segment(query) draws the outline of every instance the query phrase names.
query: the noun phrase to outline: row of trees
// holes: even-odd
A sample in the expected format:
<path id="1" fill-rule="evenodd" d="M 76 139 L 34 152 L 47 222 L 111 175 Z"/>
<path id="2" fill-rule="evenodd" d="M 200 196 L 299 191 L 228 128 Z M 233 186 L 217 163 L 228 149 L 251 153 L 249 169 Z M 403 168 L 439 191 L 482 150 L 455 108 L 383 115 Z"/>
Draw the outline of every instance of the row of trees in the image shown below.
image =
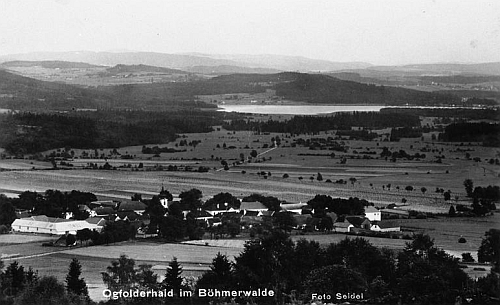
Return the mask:
<path id="1" fill-rule="evenodd" d="M 254 290 L 267 288 L 275 293 L 270 297 L 211 297 L 210 301 L 216 303 L 300 304 L 311 301 L 312 293 L 320 295 L 336 292 L 363 293 L 365 299 L 371 304 L 452 304 L 458 299 L 471 299 L 473 304 L 491 304 L 498 293 L 500 280 L 496 269 L 487 276 L 476 281 L 471 280 L 461 269 L 457 259 L 436 248 L 432 239 L 426 235 L 417 235 L 401 252 L 376 248 L 363 238 L 348 238 L 324 247 L 315 242 L 302 239 L 294 242 L 282 230 L 273 230 L 266 236 L 247 242 L 242 253 L 233 260 L 220 253 L 215 256 L 209 269 L 195 281 L 183 278 L 181 266 L 175 257 L 170 263 L 163 281 L 159 282 L 150 265 L 135 265 L 135 261 L 123 255 L 112 263 L 102 275 L 106 285 L 113 291 L 135 289 L 173 289 L 173 295 L 167 299 L 167 304 L 200 303 L 207 302 L 206 298 L 198 298 L 196 292 L 201 289 L 216 290 Z M 162 299 L 151 298 L 139 300 L 120 300 L 122 304 L 164 304 Z M 192 290 L 194 295 L 188 300 L 179 296 L 181 290 L 185 291 Z M 490 248 L 495 246 L 487 234 L 483 244 Z"/>
<path id="2" fill-rule="evenodd" d="M 38 272 L 33 270 L 31 267 L 27 270 L 15 261 L 10 264 L 3 271 L 3 263 L 0 259 L 0 304 L 7 305 L 54 305 L 58 304 L 77 305 L 86 305 L 95 304 L 89 298 L 87 285 L 85 281 L 81 276 L 81 264 L 75 257 L 70 263 L 68 272 L 65 279 L 65 285 L 52 276 L 39 276 Z"/>

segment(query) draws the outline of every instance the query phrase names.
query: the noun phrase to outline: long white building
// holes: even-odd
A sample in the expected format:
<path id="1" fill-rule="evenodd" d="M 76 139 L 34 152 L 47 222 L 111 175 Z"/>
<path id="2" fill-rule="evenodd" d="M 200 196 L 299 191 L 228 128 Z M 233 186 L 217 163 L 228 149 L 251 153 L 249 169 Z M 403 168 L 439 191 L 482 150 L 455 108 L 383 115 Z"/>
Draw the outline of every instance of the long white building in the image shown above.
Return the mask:
<path id="1" fill-rule="evenodd" d="M 76 234 L 76 231 L 81 230 L 86 228 L 91 230 L 95 229 L 99 229 L 97 225 L 88 222 L 84 220 L 70 220 L 59 218 L 48 217 L 44 215 L 40 215 L 38 216 L 33 216 L 26 218 L 16 219 L 11 226 L 14 232 L 30 233 L 49 234 L 53 235 Z"/>

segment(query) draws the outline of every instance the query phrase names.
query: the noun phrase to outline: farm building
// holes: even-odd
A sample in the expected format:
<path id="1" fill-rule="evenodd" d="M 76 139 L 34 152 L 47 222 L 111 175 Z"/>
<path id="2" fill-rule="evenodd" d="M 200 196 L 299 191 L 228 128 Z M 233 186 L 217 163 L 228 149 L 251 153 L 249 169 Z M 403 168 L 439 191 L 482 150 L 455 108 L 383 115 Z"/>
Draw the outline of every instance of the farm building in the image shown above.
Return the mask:
<path id="1" fill-rule="evenodd" d="M 371 223 L 369 219 L 365 217 L 359 216 L 347 216 L 346 219 L 347 223 L 348 222 L 356 228 L 369 230 L 371 226 Z"/>
<path id="2" fill-rule="evenodd" d="M 381 216 L 381 212 L 377 209 L 372 206 L 369 206 L 365 208 L 365 216 L 371 221 L 379 221 L 382 219 Z"/>
<path id="3" fill-rule="evenodd" d="M 370 229 L 370 230 L 374 231 L 383 232 L 397 232 L 401 231 L 401 226 L 396 223 L 395 223 L 392 221 L 387 221 L 386 220 L 382 221 L 373 223 Z"/>
<path id="4" fill-rule="evenodd" d="M 55 235 L 63 235 L 67 233 L 72 234 L 76 234 L 76 231 L 81 230 L 86 228 L 92 230 L 98 227 L 94 224 L 89 223 L 86 221 L 81 221 L 69 220 L 58 218 L 48 217 L 44 215 L 34 216 L 27 218 L 16 219 L 11 226 L 13 231 L 17 232 L 30 233 L 48 234 Z"/>
<path id="5" fill-rule="evenodd" d="M 280 210 L 293 212 L 298 214 L 302 214 L 302 208 L 308 205 L 306 204 L 308 203 L 296 203 L 294 204 L 280 204 L 280 208 L 282 209 Z"/>
<path id="6" fill-rule="evenodd" d="M 343 221 L 345 222 L 335 222 L 333 225 L 333 231 L 336 232 L 346 233 L 350 232 L 351 228 L 354 228 L 354 225 L 353 225 L 347 221 Z"/>
<path id="7" fill-rule="evenodd" d="M 241 211 L 244 211 L 244 213 L 251 211 L 263 212 L 268 210 L 268 209 L 265 205 L 260 202 L 242 202 L 240 208 Z"/>

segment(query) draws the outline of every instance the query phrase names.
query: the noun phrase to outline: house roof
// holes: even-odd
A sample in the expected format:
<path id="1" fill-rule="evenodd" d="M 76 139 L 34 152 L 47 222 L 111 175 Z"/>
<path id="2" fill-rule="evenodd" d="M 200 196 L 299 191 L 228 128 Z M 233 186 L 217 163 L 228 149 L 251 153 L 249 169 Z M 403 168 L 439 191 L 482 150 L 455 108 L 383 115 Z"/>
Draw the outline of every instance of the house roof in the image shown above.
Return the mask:
<path id="1" fill-rule="evenodd" d="M 397 228 L 402 226 L 398 223 L 399 222 L 388 220 L 383 220 L 375 223 L 382 229 L 393 228 Z"/>
<path id="2" fill-rule="evenodd" d="M 240 208 L 240 210 L 268 210 L 268 209 L 265 205 L 260 202 L 242 202 Z"/>
<path id="3" fill-rule="evenodd" d="M 281 209 L 286 211 L 287 210 L 292 210 L 301 209 L 305 206 L 307 206 L 307 203 L 294 203 L 290 204 L 290 203 L 288 204 L 282 204 L 280 205 Z"/>
<path id="4" fill-rule="evenodd" d="M 365 214 L 370 213 L 375 213 L 380 212 L 379 210 L 372 206 L 367 206 L 365 209 Z"/>
<path id="5" fill-rule="evenodd" d="M 370 222 L 366 217 L 362 216 L 347 216 L 345 219 L 351 224 L 355 226 L 356 227 L 360 227 L 362 224 L 367 222 L 370 223 Z"/>
<path id="6" fill-rule="evenodd" d="M 326 216 L 330 217 L 332 220 L 332 221 L 336 221 L 337 217 L 337 214 L 333 212 L 330 212 L 326 213 Z"/>
<path id="7" fill-rule="evenodd" d="M 139 201 L 130 201 L 126 200 L 119 203 L 118 210 L 121 211 L 142 211 L 146 209 L 147 205 Z"/>
<path id="8" fill-rule="evenodd" d="M 101 217 L 90 217 L 85 220 L 85 221 L 91 224 L 94 224 L 100 226 L 104 226 L 104 225 L 106 222 L 105 218 Z"/>
<path id="9" fill-rule="evenodd" d="M 40 215 L 38 216 L 33 216 L 28 218 L 16 219 L 12 224 L 12 226 L 19 226 L 35 228 L 46 229 L 52 230 L 55 232 L 60 232 L 73 231 L 80 230 L 86 228 L 94 228 L 94 226 L 85 221 L 81 221 L 69 220 L 58 218 L 48 217 L 44 215 Z"/>
<path id="10" fill-rule="evenodd" d="M 100 201 L 94 201 L 89 204 L 89 205 L 91 208 L 100 207 L 117 207 L 120 202 L 121 201 L 109 200 L 104 200 Z"/>
<path id="11" fill-rule="evenodd" d="M 112 214 L 116 213 L 116 210 L 111 207 L 99 207 L 92 210 L 98 214 L 96 215 L 105 215 Z"/>
<path id="12" fill-rule="evenodd" d="M 132 221 L 136 220 L 140 218 L 138 214 L 133 211 L 121 211 L 123 212 L 118 212 L 117 215 L 120 219 L 123 219 L 128 218 L 128 220 Z"/>
<path id="13" fill-rule="evenodd" d="M 334 227 L 347 228 L 352 225 L 351 223 L 347 222 L 335 222 L 333 225 Z"/>

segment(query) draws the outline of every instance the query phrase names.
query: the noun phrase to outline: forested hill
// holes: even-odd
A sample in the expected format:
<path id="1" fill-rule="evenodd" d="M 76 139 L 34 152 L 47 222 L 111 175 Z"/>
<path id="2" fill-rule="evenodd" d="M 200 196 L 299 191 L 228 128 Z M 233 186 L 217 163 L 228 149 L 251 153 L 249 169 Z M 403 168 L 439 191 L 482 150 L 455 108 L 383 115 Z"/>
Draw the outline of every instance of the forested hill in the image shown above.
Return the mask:
<path id="1" fill-rule="evenodd" d="M 306 101 L 311 103 L 334 104 L 367 104 L 390 105 L 403 105 L 407 104 L 418 105 L 430 105 L 455 104 L 461 101 L 459 97 L 450 95 L 430 92 L 426 92 L 408 89 L 392 87 L 363 84 L 351 81 L 347 81 L 324 75 L 299 74 L 295 74 L 295 80 L 288 82 L 281 82 L 275 86 L 277 95 L 282 96 L 286 99 Z"/>
<path id="2" fill-rule="evenodd" d="M 93 90 L 60 83 L 42 81 L 17 75 L 4 70 L 0 69 L 0 108 L 17 109 L 54 109 L 89 108 L 96 108 L 100 105 L 105 104 L 109 104 L 114 98 L 104 93 Z"/>

